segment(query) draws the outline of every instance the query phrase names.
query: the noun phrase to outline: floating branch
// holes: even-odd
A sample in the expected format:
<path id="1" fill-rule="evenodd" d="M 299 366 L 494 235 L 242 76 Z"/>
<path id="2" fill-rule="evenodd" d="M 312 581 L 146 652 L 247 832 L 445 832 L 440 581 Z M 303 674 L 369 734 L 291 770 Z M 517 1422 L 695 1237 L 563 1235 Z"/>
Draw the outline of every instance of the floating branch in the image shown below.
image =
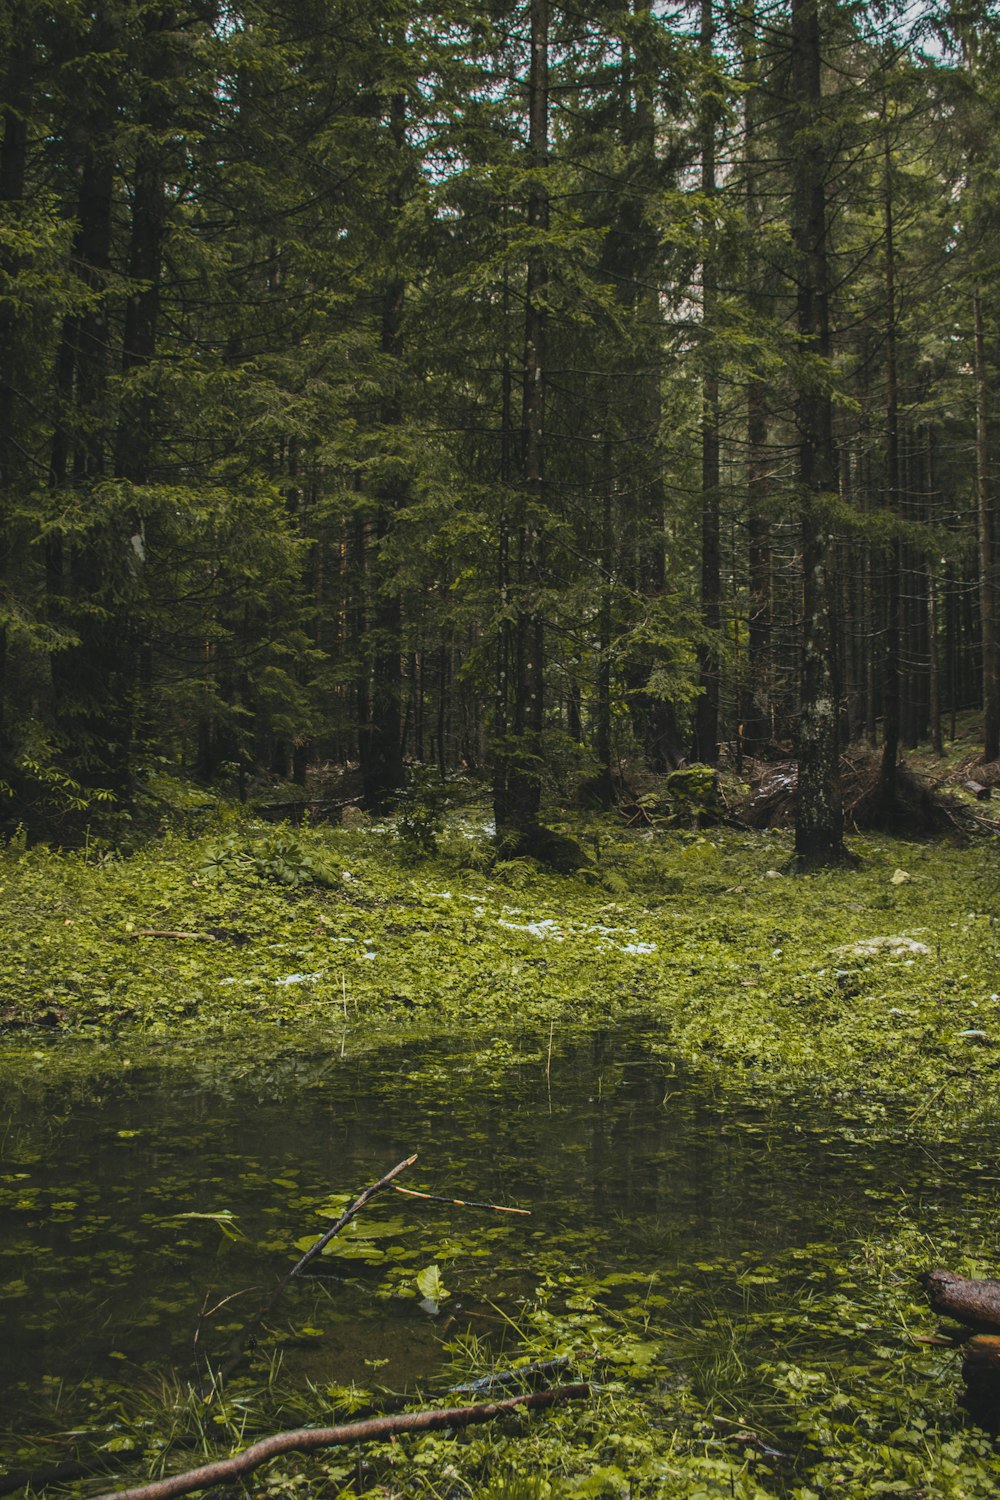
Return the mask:
<path id="1" fill-rule="evenodd" d="M 573 1362 L 578 1359 L 591 1359 L 595 1370 L 607 1364 L 607 1358 L 594 1351 L 579 1351 L 573 1355 L 563 1355 L 535 1361 L 490 1374 L 450 1387 L 449 1393 L 482 1396 L 495 1394 L 499 1391 L 526 1384 L 539 1384 L 555 1374 L 564 1375 L 568 1373 Z"/>
<path id="2" fill-rule="evenodd" d="M 96 1500 L 167 1500 L 241 1478 L 273 1458 L 289 1452 L 307 1452 L 340 1445 L 386 1440 L 404 1433 L 420 1433 L 490 1421 L 521 1408 L 534 1409 L 590 1397 L 590 1387 L 586 1384 L 573 1384 L 494 1402 L 381 1417 L 330 1428 L 309 1428 L 284 1431 L 261 1440 L 238 1454 L 162 1480 L 100 1496 Z"/>
<path id="3" fill-rule="evenodd" d="M 439 1202 L 457 1206 L 481 1209 L 518 1215 L 531 1216 L 531 1211 L 518 1208 L 471 1200 L 462 1200 L 442 1195 L 432 1194 L 404 1188 L 394 1183 L 394 1191 L 404 1195 L 430 1201 Z"/>

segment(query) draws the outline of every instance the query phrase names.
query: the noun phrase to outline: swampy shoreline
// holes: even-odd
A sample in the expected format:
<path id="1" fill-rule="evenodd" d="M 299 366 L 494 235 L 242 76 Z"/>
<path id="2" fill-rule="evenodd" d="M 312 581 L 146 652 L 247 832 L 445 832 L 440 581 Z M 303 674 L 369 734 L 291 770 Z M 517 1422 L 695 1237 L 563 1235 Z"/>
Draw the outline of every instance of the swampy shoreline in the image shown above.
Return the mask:
<path id="1" fill-rule="evenodd" d="M 559 1495 L 986 1497 L 1000 1478 L 994 1443 L 956 1411 L 956 1354 L 924 1340 L 935 1330 L 913 1275 L 933 1263 L 980 1275 L 994 1273 L 1000 981 L 996 847 L 854 838 L 860 868 L 793 876 L 787 835 L 626 829 L 608 819 L 576 820 L 570 830 L 588 858 L 577 874 L 557 877 L 528 860 L 497 860 L 484 818 L 471 809 L 448 818 L 431 853 L 391 822 L 346 829 L 271 827 L 224 809 L 193 833 L 173 831 L 128 857 L 8 845 L 0 864 L 5 917 L 0 1065 L 6 1107 L 0 1195 L 23 1230 L 5 1246 L 5 1326 L 16 1330 L 41 1268 L 100 1230 L 103 1202 L 82 1213 L 50 1170 L 78 1116 L 126 1145 L 142 1135 L 149 1092 L 228 1090 L 247 1078 L 278 1119 L 328 1094 L 339 1069 L 371 1070 L 387 1109 L 402 1088 L 440 1151 L 414 1186 L 471 1190 L 469 1161 L 459 1183 L 451 1128 L 471 1140 L 484 1109 L 504 1137 L 506 1107 L 540 1133 L 513 1133 L 529 1164 L 562 1100 L 565 1161 L 538 1180 L 535 1234 L 463 1220 L 390 1221 L 351 1251 L 334 1295 L 338 1318 L 356 1301 L 383 1302 L 405 1321 L 435 1267 L 469 1313 L 422 1328 L 446 1383 L 569 1353 L 598 1386 L 590 1403 L 484 1429 L 373 1447 L 366 1455 L 289 1457 L 254 1476 L 253 1493 L 488 1495 L 540 1500 Z M 87 1496 L 229 1452 L 272 1430 L 442 1395 L 428 1364 L 416 1387 L 394 1362 L 399 1341 L 342 1379 L 322 1312 L 291 1304 L 255 1364 L 206 1410 L 189 1368 L 155 1341 L 113 1349 L 70 1389 L 57 1366 L 22 1381 L 1 1467 L 33 1469 L 51 1452 L 97 1454 L 113 1477 L 79 1479 L 53 1492 Z M 646 1162 L 661 1160 L 684 1121 L 684 1153 L 713 1141 L 702 1167 L 732 1189 L 745 1171 L 750 1194 L 719 1190 L 706 1242 L 672 1224 L 671 1189 L 586 1203 L 566 1163 L 577 1115 L 599 1145 L 614 1106 L 614 1152 L 597 1176 L 623 1176 L 641 1115 Z M 361 1181 L 363 1149 L 335 1183 L 254 1161 L 280 1216 L 257 1246 L 271 1275 Z M 172 1219 L 198 1221 L 178 1242 L 135 1243 L 129 1275 L 142 1275 L 142 1259 L 212 1235 L 227 1248 L 224 1174 L 209 1204 L 173 1184 Z M 811 1182 L 809 1213 L 781 1207 L 798 1178 Z M 751 1201 L 756 1182 L 770 1183 L 764 1239 Z M 760 1176 L 769 1155 L 789 1164 L 787 1180 Z M 638 1066 L 649 1084 L 633 1101 L 624 1082 Z M 304 1365 L 295 1350 L 312 1339 L 319 1354 Z M 72 1168 L 86 1191 L 87 1154 Z"/>
<path id="2" fill-rule="evenodd" d="M 447 823 L 433 855 L 415 853 L 391 822 L 351 830 L 267 827 L 231 809 L 196 837 L 171 833 L 128 858 L 9 845 L 0 863 L 4 929 L 1 1022 L 4 1070 L 53 1073 L 87 1056 L 68 1041 L 90 1041 L 104 1066 L 190 1046 L 229 1056 L 273 1029 L 326 1044 L 345 1035 L 372 1042 L 404 1031 L 545 1032 L 637 1014 L 657 1019 L 674 1057 L 716 1073 L 726 1086 L 815 1091 L 876 1117 L 886 1108 L 908 1110 L 939 1135 L 997 1115 L 1000 1071 L 992 1045 L 1000 1039 L 1000 877 L 994 840 L 959 847 L 867 836 L 851 841 L 861 868 L 792 875 L 788 835 L 727 831 L 626 830 L 607 819 L 573 827 L 588 860 L 576 875 L 553 875 L 530 859 L 497 860 L 485 820 L 466 814 Z"/>

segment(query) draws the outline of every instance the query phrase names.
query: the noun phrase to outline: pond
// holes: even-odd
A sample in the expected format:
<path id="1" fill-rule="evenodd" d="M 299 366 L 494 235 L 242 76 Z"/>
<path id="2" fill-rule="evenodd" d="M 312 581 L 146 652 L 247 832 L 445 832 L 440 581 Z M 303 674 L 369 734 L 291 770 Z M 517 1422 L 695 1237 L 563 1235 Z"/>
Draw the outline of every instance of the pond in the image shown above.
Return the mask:
<path id="1" fill-rule="evenodd" d="M 638 1024 L 617 1031 L 479 1043 L 439 1037 L 356 1051 L 349 1038 L 328 1052 L 288 1047 L 234 1063 L 194 1055 L 184 1067 L 137 1068 L 83 1085 L 9 1095 L 0 1118 L 1 1404 L 10 1430 L 25 1433 L 81 1424 L 102 1382 L 121 1382 L 171 1370 L 193 1379 L 199 1350 L 220 1353 L 293 1262 L 355 1195 L 406 1155 L 420 1154 L 399 1184 L 424 1192 L 530 1210 L 529 1217 L 385 1193 L 372 1202 L 310 1274 L 289 1286 L 256 1355 L 258 1369 L 280 1348 L 285 1375 L 340 1387 L 446 1390 L 446 1343 L 468 1331 L 495 1347 L 515 1345 L 518 1314 L 543 1280 L 555 1288 L 600 1283 L 612 1305 L 660 1290 L 658 1322 L 691 1320 L 691 1276 L 717 1301 L 739 1305 L 741 1275 L 799 1246 L 840 1244 L 871 1231 L 894 1202 L 946 1204 L 995 1190 L 979 1162 L 901 1139 L 873 1141 L 808 1105 L 723 1094 L 676 1065 L 656 1031 Z M 416 1277 L 436 1265 L 447 1297 L 428 1303 Z"/>

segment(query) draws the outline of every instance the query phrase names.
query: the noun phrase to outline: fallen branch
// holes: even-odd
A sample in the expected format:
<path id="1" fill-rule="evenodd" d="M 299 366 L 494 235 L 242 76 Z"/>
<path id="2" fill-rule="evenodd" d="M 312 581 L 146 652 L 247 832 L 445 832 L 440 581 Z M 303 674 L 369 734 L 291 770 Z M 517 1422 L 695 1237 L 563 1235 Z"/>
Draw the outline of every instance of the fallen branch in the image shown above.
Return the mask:
<path id="1" fill-rule="evenodd" d="M 531 1362 L 516 1367 L 493 1373 L 450 1387 L 449 1394 L 478 1395 L 493 1395 L 500 1391 L 527 1384 L 539 1384 L 555 1374 L 568 1374 L 574 1359 L 589 1358 L 593 1363 L 595 1370 L 607 1363 L 607 1359 L 596 1352 L 579 1351 L 574 1355 L 563 1355 Z"/>
<path id="2" fill-rule="evenodd" d="M 531 1216 L 531 1211 L 516 1207 L 503 1206 L 488 1202 L 469 1200 L 462 1200 L 442 1195 L 432 1194 L 404 1188 L 394 1183 L 394 1191 L 403 1195 L 429 1201 L 439 1202 L 456 1206 L 488 1210 L 518 1215 Z"/>
<path id="3" fill-rule="evenodd" d="M 168 1500 L 245 1476 L 273 1458 L 289 1452 L 306 1452 L 339 1445 L 386 1440 L 404 1433 L 420 1433 L 490 1421 L 521 1408 L 542 1408 L 566 1401 L 585 1399 L 591 1394 L 588 1384 L 574 1384 L 490 1403 L 480 1403 L 465 1407 L 406 1413 L 328 1428 L 309 1428 L 290 1430 L 272 1435 L 252 1445 L 241 1453 L 162 1480 L 100 1496 L 96 1500 Z"/>
<path id="4" fill-rule="evenodd" d="M 279 1282 L 268 1300 L 245 1326 L 231 1347 L 230 1354 L 215 1373 L 215 1380 L 225 1379 L 242 1363 L 250 1349 L 257 1330 L 274 1309 L 289 1282 L 298 1277 L 326 1246 L 361 1210 L 376 1194 L 392 1185 L 394 1179 L 417 1160 L 417 1155 L 413 1154 L 399 1163 L 383 1177 L 363 1191 L 331 1228 L 322 1234 L 292 1268 Z"/>
<path id="5" fill-rule="evenodd" d="M 198 932 L 175 930 L 141 929 L 128 934 L 133 940 L 141 938 L 158 938 L 192 940 L 213 941 L 219 941 L 218 934 L 210 932 Z"/>

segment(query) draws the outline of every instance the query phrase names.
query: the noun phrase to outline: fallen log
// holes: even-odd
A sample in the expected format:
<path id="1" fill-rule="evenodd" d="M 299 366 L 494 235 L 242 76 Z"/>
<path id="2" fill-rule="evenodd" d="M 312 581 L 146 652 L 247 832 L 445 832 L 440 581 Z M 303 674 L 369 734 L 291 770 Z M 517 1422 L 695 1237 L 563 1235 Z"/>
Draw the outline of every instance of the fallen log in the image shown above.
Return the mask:
<path id="1" fill-rule="evenodd" d="M 1000 1330 L 1000 1280 L 964 1278 L 941 1268 L 920 1273 L 918 1279 L 929 1296 L 932 1309 L 939 1314 L 950 1317 L 974 1330 Z"/>
<path id="2" fill-rule="evenodd" d="M 510 1398 L 499 1402 L 479 1403 L 466 1407 L 428 1410 L 385 1417 L 328 1428 L 309 1428 L 289 1430 L 271 1435 L 232 1457 L 204 1465 L 196 1469 L 143 1485 L 101 1495 L 96 1500 L 168 1500 L 240 1478 L 250 1473 L 271 1459 L 290 1452 L 308 1452 L 327 1447 L 364 1442 L 384 1441 L 404 1433 L 420 1433 L 490 1421 L 519 1409 L 538 1409 L 571 1400 L 586 1399 L 590 1394 L 589 1384 L 573 1384 Z"/>

